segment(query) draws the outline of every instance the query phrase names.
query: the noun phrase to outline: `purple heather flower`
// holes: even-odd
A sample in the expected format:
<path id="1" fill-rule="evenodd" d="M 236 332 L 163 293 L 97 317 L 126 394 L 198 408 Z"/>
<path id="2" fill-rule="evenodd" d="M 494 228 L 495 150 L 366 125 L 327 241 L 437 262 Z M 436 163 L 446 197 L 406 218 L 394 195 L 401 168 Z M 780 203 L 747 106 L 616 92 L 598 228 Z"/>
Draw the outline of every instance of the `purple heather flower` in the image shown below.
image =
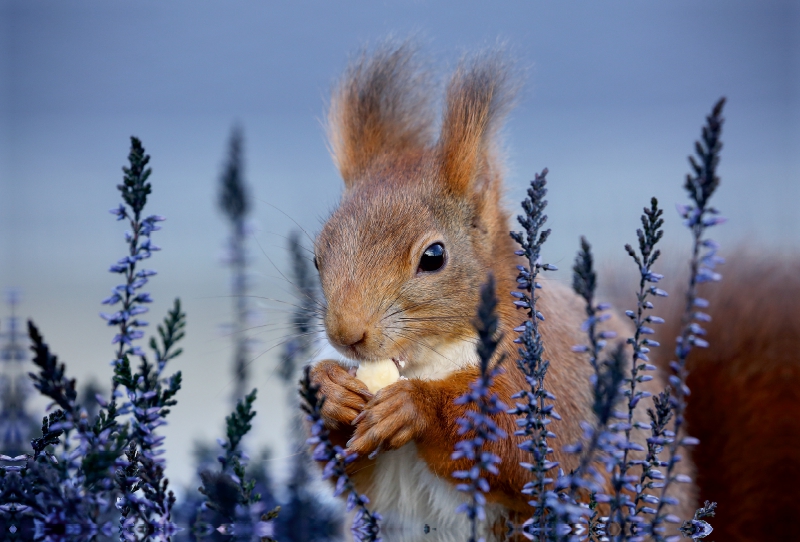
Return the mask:
<path id="1" fill-rule="evenodd" d="M 115 208 L 109 210 L 110 213 L 115 215 L 118 220 L 124 220 L 127 216 L 127 210 L 123 204 L 119 204 L 119 206 Z"/>
<path id="2" fill-rule="evenodd" d="M 380 514 L 368 511 L 369 498 L 357 492 L 346 471 L 346 466 L 357 459 L 357 454 L 351 453 L 332 443 L 321 415 L 321 411 L 325 398 L 319 395 L 319 387 L 312 384 L 310 376 L 310 367 L 306 365 L 300 384 L 301 407 L 306 413 L 306 420 L 311 423 L 311 436 L 306 440 L 306 445 L 312 448 L 312 459 L 325 464 L 323 468 L 323 479 L 335 479 L 335 495 L 347 495 L 347 511 L 355 510 L 351 531 L 356 542 L 380 542 Z"/>
<path id="3" fill-rule="evenodd" d="M 547 218 L 543 211 L 547 204 L 545 198 L 547 169 L 536 175 L 528 190 L 528 196 L 522 203 L 524 213 L 517 218 L 524 231 L 511 233 L 512 238 L 523 248 L 515 254 L 526 257 L 527 265 L 518 265 L 517 288 L 522 291 L 511 294 L 528 302 L 527 320 L 513 330 L 521 335 L 513 340 L 520 345 L 517 366 L 523 374 L 529 387 L 512 396 L 516 407 L 507 411 L 520 417 L 517 421 L 519 428 L 514 435 L 527 438 L 520 445 L 521 449 L 531 454 L 532 460 L 521 462 L 521 466 L 532 473 L 533 479 L 522 488 L 522 493 L 530 496 L 534 514 L 520 526 L 524 536 L 540 538 L 552 533 L 552 514 L 548 504 L 552 496 L 552 478 L 548 472 L 557 467 L 558 463 L 547 458 L 553 452 L 547 440 L 557 437 L 550 429 L 551 419 L 561 419 L 553 407 L 555 396 L 546 389 L 544 382 L 550 363 L 543 358 L 544 347 L 538 324 L 546 318 L 536 307 L 537 297 L 534 291 L 543 287 L 536 279 L 540 271 L 557 270 L 556 266 L 542 262 L 541 247 L 550 235 L 550 229 L 542 230 Z M 585 350 L 580 345 L 577 350 Z"/>
<path id="4" fill-rule="evenodd" d="M 654 452 L 659 452 L 661 446 L 666 446 L 668 454 L 667 461 L 652 460 L 652 465 L 659 464 L 666 468 L 665 472 L 650 469 L 650 478 L 664 480 L 660 488 L 659 500 L 648 527 L 649 531 L 658 540 L 663 540 L 664 523 L 680 523 L 679 519 L 665 513 L 664 506 L 674 503 L 674 499 L 666 494 L 672 482 L 686 483 L 691 480 L 686 476 L 673 474 L 676 463 L 680 460 L 678 446 L 698 443 L 696 438 L 684 437 L 680 441 L 675 437 L 684 429 L 685 421 L 686 398 L 688 394 L 686 360 L 693 347 L 708 347 L 708 342 L 698 336 L 705 334 L 705 330 L 693 320 L 708 321 L 708 315 L 693 309 L 708 307 L 709 301 L 697 296 L 697 284 L 720 281 L 722 276 L 714 271 L 715 265 L 724 262 L 715 254 L 720 247 L 715 241 L 703 238 L 707 228 L 723 223 L 725 219 L 718 216 L 718 211 L 708 206 L 708 202 L 720 182 L 716 174 L 721 144 L 719 139 L 723 121 L 721 113 L 724 102 L 724 97 L 715 106 L 702 132 L 702 142 L 696 143 L 697 161 L 693 156 L 689 158 L 693 173 L 688 175 L 684 186 L 692 202 L 689 206 L 679 206 L 679 211 L 693 235 L 693 249 L 690 264 L 690 277 L 683 320 L 684 324 L 676 343 L 676 360 L 669 363 L 673 373 L 668 379 L 675 393 L 662 394 L 656 403 L 656 411 L 651 414 L 653 432 L 652 446 L 648 440 L 648 448 L 655 445 Z M 700 539 L 710 533 L 710 525 L 700 520 L 707 508 L 700 508 L 692 520 L 685 522 L 681 530 L 684 535 Z M 675 421 L 670 433 L 661 428 L 660 421 L 671 417 Z M 713 515 L 714 503 L 707 503 L 709 515 Z"/>

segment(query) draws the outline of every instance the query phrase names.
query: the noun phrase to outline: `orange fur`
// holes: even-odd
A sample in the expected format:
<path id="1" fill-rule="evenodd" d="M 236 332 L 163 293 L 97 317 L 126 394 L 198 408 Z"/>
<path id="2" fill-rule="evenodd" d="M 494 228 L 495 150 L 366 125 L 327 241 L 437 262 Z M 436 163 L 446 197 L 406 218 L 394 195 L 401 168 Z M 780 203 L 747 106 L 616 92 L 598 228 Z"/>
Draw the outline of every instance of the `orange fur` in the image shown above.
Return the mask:
<path id="1" fill-rule="evenodd" d="M 358 60 L 352 64 L 334 91 L 328 117 L 328 133 L 332 154 L 347 187 L 354 183 L 371 163 L 383 155 L 416 151 L 425 146 L 432 130 L 433 118 L 430 112 L 430 93 L 426 92 L 429 86 L 426 72 L 421 69 L 414 54 L 414 47 L 408 43 L 396 47 L 386 45 L 370 55 L 363 52 Z"/>
<path id="2" fill-rule="evenodd" d="M 432 139 L 424 97 L 430 95 L 430 88 L 409 86 L 428 80 L 416 70 L 408 45 L 382 48 L 372 57 L 362 57 L 339 84 L 329 116 L 332 148 L 346 187 L 341 203 L 324 226 L 314 245 L 327 307 L 324 320 L 329 341 L 346 357 L 362 362 L 401 357 L 411 378 L 390 385 L 372 397 L 360 382 L 330 360 L 318 363 L 311 372 L 326 398 L 324 413 L 337 441 L 363 456 L 349 469 L 359 490 L 371 495 L 375 462 L 364 457 L 371 452 L 392 450 L 413 442 L 421 461 L 440 479 L 455 483 L 450 473 L 465 466 L 449 458 L 461 436 L 456 422 L 466 411 L 454 402 L 478 375 L 471 358 L 449 358 L 443 354 L 466 342 L 471 347 L 475 339 L 472 322 L 477 306 L 479 288 L 491 271 L 496 279 L 504 371 L 494 387 L 504 404 L 513 405 L 512 395 L 526 386 L 514 360 L 518 357 L 513 330 L 525 317 L 511 304 L 509 293 L 515 289 L 516 263 L 508 213 L 501 207 L 501 166 L 496 149 L 498 128 L 515 89 L 500 56 L 487 55 L 460 65 L 448 86 L 439 140 Z M 586 341 L 579 327 L 584 318 L 583 305 L 569 289 L 551 281 L 542 292 L 539 308 L 548 318 L 541 326 L 550 368 L 547 387 L 557 396 L 562 422 L 556 422 L 555 458 L 567 471 L 575 467 L 577 458 L 561 453 L 561 446 L 581 438 L 580 420 L 591 420 L 590 366 L 584 356 L 571 351 L 572 345 Z M 513 416 L 501 413 L 496 421 L 511 437 L 487 446 L 502 458 L 499 475 L 490 477 L 490 501 L 502 505 L 508 513 L 525 514 L 530 508 L 520 490 L 530 475 L 518 465 L 530 457 L 519 449 Z M 434 273 L 416 273 L 422 252 L 433 242 L 442 242 L 447 252 L 446 266 Z M 692 488 L 675 488 L 684 504 L 677 512 L 686 515 L 694 504 Z M 631 336 L 627 324 L 615 317 L 607 325 L 622 337 Z M 660 377 L 643 386 L 653 392 L 664 386 Z M 688 456 L 680 469 L 692 472 Z M 646 421 L 641 407 L 638 421 Z"/>
<path id="3" fill-rule="evenodd" d="M 796 539 L 796 527 L 793 520 L 800 512 L 797 495 L 800 484 L 800 303 L 800 260 L 796 257 L 766 257 L 735 253 L 721 269 L 722 283 L 703 285 L 700 295 L 709 299 L 712 321 L 706 325 L 709 349 L 694 349 L 688 359 L 690 398 L 687 412 L 688 432 L 701 440 L 693 455 L 697 468 L 701 499 L 718 502 L 718 512 L 713 521 L 715 539 L 734 542 Z M 665 362 L 673 347 L 684 298 L 675 295 L 667 319 L 674 324 L 661 330 L 664 346 L 658 349 Z M 674 291 L 681 292 L 679 283 Z"/>
<path id="4" fill-rule="evenodd" d="M 452 192 L 461 196 L 480 194 L 482 188 L 491 189 L 493 174 L 489 171 L 481 172 L 482 168 L 490 169 L 497 164 L 491 155 L 497 131 L 512 102 L 515 93 L 509 70 L 501 56 L 496 54 L 478 58 L 470 62 L 463 62 L 452 76 L 446 91 L 446 102 L 442 128 L 439 143 L 441 178 Z M 481 187 L 474 184 L 482 178 L 489 182 Z"/>

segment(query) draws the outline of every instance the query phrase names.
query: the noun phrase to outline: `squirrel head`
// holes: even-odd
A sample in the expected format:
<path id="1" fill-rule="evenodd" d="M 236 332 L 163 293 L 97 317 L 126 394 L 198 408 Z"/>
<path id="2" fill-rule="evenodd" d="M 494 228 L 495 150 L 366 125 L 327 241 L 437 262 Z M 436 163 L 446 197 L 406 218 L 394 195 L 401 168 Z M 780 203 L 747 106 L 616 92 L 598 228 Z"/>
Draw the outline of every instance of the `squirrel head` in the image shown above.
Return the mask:
<path id="1" fill-rule="evenodd" d="M 508 236 L 507 214 L 500 208 L 501 175 L 496 142 L 497 128 L 510 102 L 512 91 L 508 70 L 497 53 L 462 62 L 448 83 L 439 138 L 433 137 L 434 117 L 429 80 L 417 63 L 411 47 L 406 44 L 398 47 L 385 46 L 370 56 L 363 55 L 346 73 L 333 95 L 329 118 L 329 132 L 334 159 L 344 180 L 345 190 L 340 205 L 326 222 L 315 243 L 315 258 L 326 303 L 324 321 L 329 342 L 350 360 L 371 361 L 391 358 L 406 361 L 411 374 L 423 373 L 426 360 L 438 356 L 446 363 L 463 364 L 465 359 L 449 359 L 446 353 L 460 347 L 474 359 L 473 326 L 479 290 L 489 271 L 510 261 L 498 262 L 497 234 Z"/>

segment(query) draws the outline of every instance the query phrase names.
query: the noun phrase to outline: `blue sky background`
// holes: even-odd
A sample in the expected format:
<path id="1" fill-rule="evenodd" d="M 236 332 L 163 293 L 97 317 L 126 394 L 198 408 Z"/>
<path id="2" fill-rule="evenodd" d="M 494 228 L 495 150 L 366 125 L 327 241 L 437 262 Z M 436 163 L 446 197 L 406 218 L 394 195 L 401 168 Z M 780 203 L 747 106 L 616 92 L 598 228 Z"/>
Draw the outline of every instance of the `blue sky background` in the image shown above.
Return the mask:
<path id="1" fill-rule="evenodd" d="M 170 2 L 1 0 L 0 13 L 0 286 L 23 289 L 22 313 L 33 317 L 74 376 L 108 382 L 112 332 L 96 314 L 116 278 L 105 270 L 123 251 L 122 226 L 106 211 L 115 205 L 130 134 L 140 136 L 152 158 L 154 193 L 147 208 L 168 218 L 154 239 L 163 249 L 149 264 L 160 272 L 152 281 L 154 325 L 176 295 L 183 299 L 189 319 L 185 353 L 174 365 L 184 372 L 185 387 L 167 428 L 170 477 L 184 483 L 192 475 L 188 455 L 193 439 L 220 435 L 229 392 L 229 341 L 217 329 L 230 318 L 227 271 L 218 262 L 227 230 L 215 207 L 217 183 L 231 126 L 238 121 L 245 129 L 247 179 L 251 185 L 258 227 L 252 243 L 257 295 L 291 301 L 290 291 L 270 262 L 285 270 L 285 234 L 295 226 L 287 215 L 313 233 L 338 199 L 340 181 L 327 152 L 320 121 L 330 86 L 357 48 L 389 35 L 417 37 L 443 76 L 463 53 L 503 42 L 526 74 L 523 95 L 506 128 L 509 203 L 519 200 L 535 170 L 550 168 L 550 223 L 553 230 L 547 260 L 569 269 L 580 234 L 587 233 L 605 262 L 625 261 L 622 245 L 633 240 L 641 207 L 655 194 L 667 208 L 667 242 L 678 247 L 689 241 L 671 207 L 683 198 L 681 186 L 693 144 L 705 115 L 719 96 L 728 96 L 718 206 L 730 220 L 717 234 L 726 245 L 781 251 L 800 249 L 799 187 L 800 159 L 800 8 L 792 1 L 529 1 L 283 2 L 174 0 Z M 260 388 L 257 443 L 272 443 L 278 469 L 285 455 L 283 391 L 274 376 L 276 333 L 261 333 L 263 354 L 253 364 L 254 384 Z M 285 317 L 279 304 L 264 305 L 264 321 L 273 324 Z"/>

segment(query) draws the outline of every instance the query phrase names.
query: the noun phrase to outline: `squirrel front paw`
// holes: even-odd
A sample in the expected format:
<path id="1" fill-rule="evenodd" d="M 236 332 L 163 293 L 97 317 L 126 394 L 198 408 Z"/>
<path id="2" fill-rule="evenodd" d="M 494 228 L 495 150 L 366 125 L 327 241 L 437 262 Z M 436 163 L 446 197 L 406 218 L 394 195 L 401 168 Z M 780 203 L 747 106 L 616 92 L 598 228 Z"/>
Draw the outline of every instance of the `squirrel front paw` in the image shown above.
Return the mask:
<path id="1" fill-rule="evenodd" d="M 373 397 L 364 383 L 352 376 L 348 371 L 332 360 L 323 360 L 313 366 L 310 375 L 312 382 L 320 388 L 320 394 L 324 399 L 321 411 L 321 415 L 327 427 L 332 429 L 351 424 L 362 411 L 366 405 Z"/>
<path id="2" fill-rule="evenodd" d="M 378 450 L 387 450 L 396 449 L 421 436 L 426 427 L 427 417 L 416 407 L 416 397 L 420 392 L 421 381 L 401 380 L 380 390 L 366 405 L 363 410 L 352 422 L 356 427 L 354 435 L 347 444 L 347 449 L 360 455 L 366 455 Z"/>

